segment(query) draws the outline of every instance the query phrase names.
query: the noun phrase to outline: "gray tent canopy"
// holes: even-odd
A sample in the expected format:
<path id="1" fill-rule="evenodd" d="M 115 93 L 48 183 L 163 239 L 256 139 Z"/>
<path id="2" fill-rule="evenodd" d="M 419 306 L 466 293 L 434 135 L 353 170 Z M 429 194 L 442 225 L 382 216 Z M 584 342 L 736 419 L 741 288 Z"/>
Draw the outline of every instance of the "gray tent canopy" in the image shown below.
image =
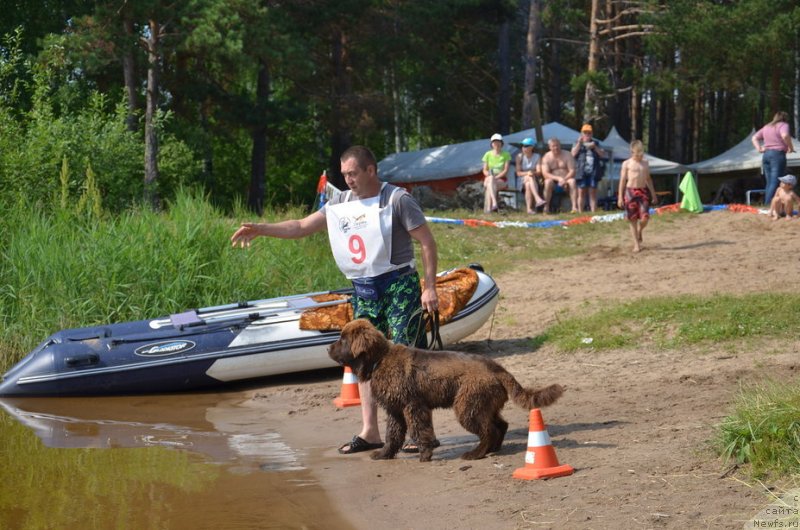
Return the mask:
<path id="1" fill-rule="evenodd" d="M 425 182 L 477 175 L 482 171 L 482 157 L 491 147 L 488 136 L 484 139 L 476 140 L 415 151 L 395 153 L 386 157 L 378 163 L 378 170 L 381 179 L 394 184 L 417 184 Z M 558 138 L 564 146 L 569 146 L 580 136 L 580 132 L 556 122 L 552 122 L 543 126 L 544 142 L 553 137 Z M 504 136 L 505 148 L 512 154 L 512 161 L 518 149 L 514 144 L 519 144 L 525 137 L 531 137 L 538 141 L 533 128 Z"/>
<path id="2" fill-rule="evenodd" d="M 754 147 L 751 139 L 756 130 L 752 130 L 744 139 L 726 151 L 712 158 L 689 165 L 689 168 L 697 174 L 708 174 L 752 170 L 761 171 L 762 155 Z M 796 152 L 787 155 L 787 167 L 800 167 L 800 155 Z M 797 139 L 793 139 L 797 149 L 800 149 L 800 143 Z"/>

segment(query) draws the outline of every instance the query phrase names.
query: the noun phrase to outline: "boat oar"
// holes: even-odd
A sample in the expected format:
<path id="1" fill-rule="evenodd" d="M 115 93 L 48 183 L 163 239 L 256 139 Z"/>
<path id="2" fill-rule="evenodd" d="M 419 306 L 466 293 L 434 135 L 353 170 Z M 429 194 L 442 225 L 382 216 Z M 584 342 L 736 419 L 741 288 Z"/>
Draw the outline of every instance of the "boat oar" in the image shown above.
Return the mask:
<path id="1" fill-rule="evenodd" d="M 149 324 L 152 329 L 159 329 L 166 326 L 171 326 L 177 328 L 206 325 L 206 324 L 224 322 L 232 320 L 240 320 L 244 318 L 254 321 L 271 316 L 280 316 L 290 319 L 296 314 L 306 310 L 337 305 L 350 302 L 350 298 L 321 302 L 317 302 L 306 296 L 304 297 L 295 297 L 284 306 L 248 307 L 218 311 L 207 313 L 201 313 L 202 310 L 194 310 L 181 313 L 166 318 L 153 320 Z"/>
<path id="2" fill-rule="evenodd" d="M 337 293 L 334 291 L 322 291 L 320 292 L 308 293 L 274 298 L 228 304 L 197 309 L 196 312 L 200 314 L 221 312 L 222 311 L 239 310 L 245 308 L 276 307 L 286 307 L 290 301 L 297 299 L 308 298 L 319 295 Z"/>

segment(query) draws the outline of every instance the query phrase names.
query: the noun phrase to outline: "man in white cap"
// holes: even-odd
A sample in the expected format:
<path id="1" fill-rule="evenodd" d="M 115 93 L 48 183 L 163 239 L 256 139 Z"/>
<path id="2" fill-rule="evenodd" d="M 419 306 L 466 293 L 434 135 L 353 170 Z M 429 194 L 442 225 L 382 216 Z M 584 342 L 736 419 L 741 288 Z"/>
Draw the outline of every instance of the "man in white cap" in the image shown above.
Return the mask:
<path id="1" fill-rule="evenodd" d="M 797 180 L 794 175 L 788 174 L 778 178 L 779 185 L 770 203 L 770 209 L 769 214 L 775 221 L 784 215 L 786 219 L 790 219 L 794 217 L 794 204 L 800 205 L 800 197 L 796 194 L 794 190 Z"/>
<path id="2" fill-rule="evenodd" d="M 490 138 L 491 149 L 485 153 L 482 159 L 483 163 L 483 169 L 485 193 L 484 212 L 488 213 L 497 211 L 499 207 L 499 198 L 498 191 L 505 190 L 508 186 L 507 179 L 511 158 L 510 154 L 502 149 L 504 143 L 502 135 L 496 133 Z"/>

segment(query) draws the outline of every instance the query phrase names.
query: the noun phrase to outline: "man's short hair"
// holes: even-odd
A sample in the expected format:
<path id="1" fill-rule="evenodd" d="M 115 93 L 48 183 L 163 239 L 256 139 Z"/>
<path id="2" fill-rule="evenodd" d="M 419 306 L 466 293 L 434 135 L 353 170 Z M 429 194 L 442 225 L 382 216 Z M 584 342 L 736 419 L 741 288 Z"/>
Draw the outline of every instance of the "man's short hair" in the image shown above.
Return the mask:
<path id="1" fill-rule="evenodd" d="M 377 162 L 375 156 L 369 148 L 361 145 L 356 145 L 350 147 L 343 152 L 339 160 L 343 162 L 350 159 L 355 159 L 358 165 L 362 170 L 366 170 L 371 165 L 375 167 L 377 172 Z"/>
<path id="2" fill-rule="evenodd" d="M 547 140 L 548 145 L 552 142 L 556 142 L 560 147 L 561 145 L 561 143 L 559 139 L 555 137 L 552 137 Z"/>

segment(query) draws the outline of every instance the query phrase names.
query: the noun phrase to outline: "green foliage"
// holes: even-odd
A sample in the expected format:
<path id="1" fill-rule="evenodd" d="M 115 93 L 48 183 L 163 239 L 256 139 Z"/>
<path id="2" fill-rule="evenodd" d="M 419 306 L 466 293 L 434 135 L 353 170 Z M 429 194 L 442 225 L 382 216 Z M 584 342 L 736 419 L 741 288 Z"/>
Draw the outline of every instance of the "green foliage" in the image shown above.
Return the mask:
<path id="1" fill-rule="evenodd" d="M 793 317 L 800 309 L 800 297 L 784 294 L 759 294 L 742 296 L 722 295 L 710 297 L 690 296 L 648 298 L 625 304 L 611 306 L 588 315 L 563 315 L 565 318 L 546 331 L 539 340 L 554 344 L 564 351 L 601 350 L 629 347 L 677 348 L 686 346 L 744 340 L 770 336 L 789 336 L 793 327 Z M 593 340 L 584 342 L 588 337 Z"/>
<path id="2" fill-rule="evenodd" d="M 143 144 L 140 136 L 126 129 L 126 109 L 122 103 L 110 108 L 107 96 L 94 92 L 89 101 L 90 105 L 76 113 L 59 116 L 46 100 L 38 100 L 29 114 L 26 127 L 22 127 L 9 110 L 0 105 L 0 195 L 29 197 L 32 201 L 43 200 L 45 194 L 59 190 L 63 198 L 81 196 L 80 182 L 71 179 L 69 172 L 65 173 L 64 159 L 76 171 L 71 174 L 83 174 L 91 167 L 97 191 L 107 209 L 118 212 L 141 200 L 143 188 Z M 165 132 L 161 145 L 159 190 L 167 198 L 172 197 L 183 184 L 196 182 L 201 165 L 188 145 Z"/>
<path id="3" fill-rule="evenodd" d="M 23 105 L 28 87 L 26 74 L 31 70 L 28 60 L 22 50 L 23 29 L 17 26 L 12 33 L 4 35 L 0 41 L 0 107 L 13 109 Z"/>
<path id="4" fill-rule="evenodd" d="M 607 74 L 603 72 L 589 72 L 587 71 L 573 77 L 570 84 L 573 91 L 577 94 L 583 94 L 587 84 L 591 82 L 599 94 L 607 94 L 612 92 L 613 88 Z"/>
<path id="5" fill-rule="evenodd" d="M 369 145 L 380 158 L 395 150 L 429 146 L 488 136 L 506 111 L 516 123 L 524 87 L 522 58 L 527 28 L 527 5 L 509 0 L 446 0 L 438 2 L 378 2 L 371 0 L 280 2 L 201 0 L 165 3 L 153 0 L 132 2 L 61 0 L 52 2 L 12 2 L 0 17 L 0 194 L 48 189 L 65 154 L 77 176 L 91 163 L 106 207 L 118 212 L 142 196 L 143 165 L 141 132 L 127 132 L 123 116 L 140 114 L 146 94 L 147 55 L 140 41 L 151 20 L 168 24 L 160 52 L 160 114 L 171 117 L 159 131 L 161 177 L 158 190 L 168 199 L 181 185 L 202 186 L 216 204 L 227 207 L 249 192 L 253 136 L 267 135 L 266 198 L 276 204 L 308 203 L 316 178 L 323 169 L 336 171 L 336 154 L 354 142 Z M 673 132 L 699 140 L 698 150 L 680 150 L 715 155 L 723 142 L 746 135 L 766 101 L 790 109 L 796 29 L 800 26 L 800 9 L 793 0 L 718 2 L 645 0 L 632 10 L 614 2 L 601 3 L 601 18 L 616 21 L 601 28 L 599 72 L 585 75 L 590 1 L 554 0 L 542 3 L 538 87 L 544 117 L 578 125 L 574 93 L 592 81 L 624 127 L 631 94 L 647 97 L 669 117 L 690 106 L 707 110 L 687 118 L 688 126 L 702 129 L 692 136 L 668 123 L 653 141 L 666 151 Z M 510 31 L 509 68 L 509 108 L 499 111 L 498 35 L 503 27 Z M 126 91 L 123 61 L 136 108 L 110 109 Z M 638 29 L 648 33 L 643 51 Z M 650 105 L 641 108 L 646 123 Z"/>
<path id="6" fill-rule="evenodd" d="M 717 435 L 714 442 L 716 448 L 722 456 L 737 463 L 750 463 L 752 475 L 763 476 L 771 472 L 786 475 L 800 473 L 800 386 L 796 381 L 770 381 L 747 384 L 741 388 L 732 412 L 717 427 Z"/>

